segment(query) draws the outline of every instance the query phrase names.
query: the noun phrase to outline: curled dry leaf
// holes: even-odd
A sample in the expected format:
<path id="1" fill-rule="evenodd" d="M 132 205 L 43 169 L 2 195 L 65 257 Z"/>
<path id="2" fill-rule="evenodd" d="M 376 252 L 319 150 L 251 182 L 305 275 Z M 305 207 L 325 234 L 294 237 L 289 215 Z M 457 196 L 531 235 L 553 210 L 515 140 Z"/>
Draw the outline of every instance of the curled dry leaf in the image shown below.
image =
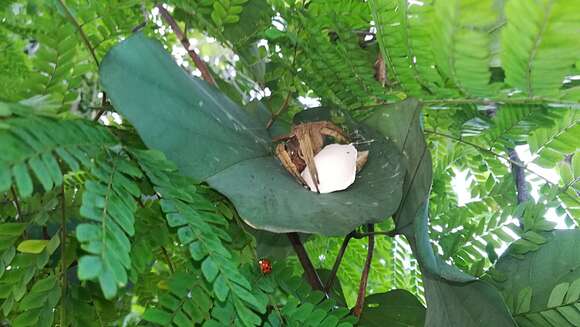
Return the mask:
<path id="1" fill-rule="evenodd" d="M 276 148 L 276 155 L 280 160 L 287 171 L 293 176 L 303 185 L 308 185 L 301 175 L 304 169 L 308 169 L 313 181 L 316 191 L 319 191 L 318 186 L 320 183 L 317 168 L 314 162 L 314 156 L 320 152 L 324 144 L 324 137 L 327 136 L 334 138 L 337 142 L 347 142 L 348 139 L 344 133 L 339 127 L 328 121 L 321 121 L 297 124 L 293 126 L 291 133 L 280 137 L 273 141 L 282 141 Z"/>
<path id="2" fill-rule="evenodd" d="M 343 190 L 353 183 L 357 171 L 361 170 L 368 158 L 368 151 L 359 152 L 353 145 L 330 144 L 323 149 L 325 136 L 333 138 L 336 142 L 343 143 L 348 142 L 348 138 L 339 127 L 328 121 L 319 121 L 294 125 L 290 134 L 279 137 L 274 141 L 283 141 L 276 146 L 276 155 L 280 160 L 287 171 L 300 183 L 310 188 L 313 192 L 326 193 Z"/>

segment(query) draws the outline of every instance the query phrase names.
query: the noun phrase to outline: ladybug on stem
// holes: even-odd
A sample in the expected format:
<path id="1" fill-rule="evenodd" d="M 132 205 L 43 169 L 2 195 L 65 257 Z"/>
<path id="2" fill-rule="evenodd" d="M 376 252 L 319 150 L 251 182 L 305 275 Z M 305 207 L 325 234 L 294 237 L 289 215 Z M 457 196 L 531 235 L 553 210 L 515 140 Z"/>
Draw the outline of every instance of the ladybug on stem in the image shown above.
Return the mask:
<path id="1" fill-rule="evenodd" d="M 270 261 L 271 260 L 265 259 L 267 258 L 263 258 L 258 261 L 258 262 L 260 269 L 263 274 L 267 274 L 271 273 L 272 269 L 272 265 Z"/>

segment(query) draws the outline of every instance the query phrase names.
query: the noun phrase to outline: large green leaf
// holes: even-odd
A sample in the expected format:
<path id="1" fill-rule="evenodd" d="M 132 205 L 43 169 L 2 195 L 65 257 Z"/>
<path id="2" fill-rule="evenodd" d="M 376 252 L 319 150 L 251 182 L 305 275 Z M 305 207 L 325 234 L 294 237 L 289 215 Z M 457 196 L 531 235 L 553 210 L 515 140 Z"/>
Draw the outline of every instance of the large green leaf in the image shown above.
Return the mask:
<path id="1" fill-rule="evenodd" d="M 412 98 L 394 105 L 376 108 L 370 116 L 364 122 L 374 128 L 386 138 L 393 141 L 399 148 L 404 157 L 404 165 L 406 169 L 403 187 L 403 199 L 395 215 L 396 231 L 406 236 L 417 258 L 422 269 L 425 273 L 442 277 L 450 281 L 463 282 L 474 280 L 474 277 L 464 273 L 457 268 L 444 263 L 438 255 L 433 251 L 430 241 L 428 223 L 428 198 L 432 181 L 432 161 L 420 125 L 420 113 L 421 109 L 417 101 Z"/>
<path id="2" fill-rule="evenodd" d="M 413 222 L 422 205 L 428 197 L 432 180 L 432 164 L 431 157 L 426 145 L 420 126 L 420 118 L 421 110 L 418 102 L 412 98 L 394 105 L 377 107 L 365 121 L 365 123 L 396 144 L 404 155 L 403 158 L 406 170 L 403 189 L 403 198 L 399 209 L 395 215 L 396 228 L 399 233 L 406 234 L 413 230 Z"/>
<path id="3" fill-rule="evenodd" d="M 444 327 L 451 326 L 474 327 L 490 326 L 499 327 L 511 327 L 516 326 L 502 298 L 495 288 L 482 281 L 475 281 L 463 284 L 450 282 L 437 278 L 428 276 L 424 276 L 424 282 L 426 298 L 428 305 L 425 327 Z"/>
<path id="4" fill-rule="evenodd" d="M 372 294 L 365 299 L 365 306 L 363 312 L 359 321 L 359 325 L 368 327 L 377 326 L 385 326 L 388 321 L 388 326 L 399 327 L 423 327 L 425 323 L 425 308 L 415 296 L 406 290 L 397 289 L 384 293 Z"/>
<path id="5" fill-rule="evenodd" d="M 536 251 L 531 251 L 522 256 L 514 253 L 515 247 L 511 247 L 497 262 L 493 276 L 496 280 L 495 286 L 500 290 L 509 305 L 512 309 L 512 313 L 520 326 L 556 326 L 560 327 L 580 325 L 580 257 L 577 252 L 580 245 L 580 230 L 558 230 L 553 232 L 551 239 Z"/>
<path id="6" fill-rule="evenodd" d="M 398 206 L 401 198 L 402 168 L 400 152 L 390 140 L 383 138 L 365 126 L 353 124 L 347 126 L 370 151 L 368 163 L 348 190 L 327 194 L 316 194 L 300 186 L 285 170 L 272 154 L 270 137 L 264 125 L 240 108 L 217 90 L 198 79 L 188 76 L 172 59 L 159 43 L 137 33 L 111 50 L 101 65 L 102 84 L 115 108 L 133 124 L 148 147 L 160 150 L 177 165 L 182 173 L 208 183 L 232 201 L 245 221 L 255 228 L 278 232 L 296 231 L 329 235 L 345 234 L 361 224 L 378 222 L 392 215 Z"/>
<path id="7" fill-rule="evenodd" d="M 462 326 L 472 327 L 487 326 L 514 326 L 513 320 L 499 293 L 489 285 L 444 262 L 440 256 L 433 251 L 429 236 L 428 213 L 428 200 L 432 179 L 432 161 L 420 125 L 420 107 L 415 100 L 411 99 L 395 105 L 376 109 L 366 122 L 377 129 L 381 134 L 395 142 L 404 156 L 406 171 L 403 190 L 403 200 L 395 216 L 396 230 L 407 238 L 421 267 L 427 303 L 426 327 L 455 326 L 460 321 Z"/>

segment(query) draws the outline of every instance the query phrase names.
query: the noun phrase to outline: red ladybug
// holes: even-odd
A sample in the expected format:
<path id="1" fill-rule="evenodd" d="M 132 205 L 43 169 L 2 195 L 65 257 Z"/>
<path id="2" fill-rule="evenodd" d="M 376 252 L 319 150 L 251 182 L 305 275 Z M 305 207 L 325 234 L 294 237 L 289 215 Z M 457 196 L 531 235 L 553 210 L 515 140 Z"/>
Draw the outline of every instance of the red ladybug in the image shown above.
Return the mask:
<path id="1" fill-rule="evenodd" d="M 267 274 L 271 273 L 272 269 L 272 265 L 269 259 L 263 258 L 258 261 L 260 268 L 260 269 L 263 274 Z"/>

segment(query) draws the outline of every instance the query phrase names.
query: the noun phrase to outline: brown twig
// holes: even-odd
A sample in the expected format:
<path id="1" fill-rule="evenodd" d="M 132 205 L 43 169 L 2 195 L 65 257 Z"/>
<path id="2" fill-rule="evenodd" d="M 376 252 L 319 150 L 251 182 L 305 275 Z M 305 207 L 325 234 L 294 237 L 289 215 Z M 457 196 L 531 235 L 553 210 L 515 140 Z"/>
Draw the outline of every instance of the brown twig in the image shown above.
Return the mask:
<path id="1" fill-rule="evenodd" d="M 293 248 L 297 255 L 306 275 L 307 280 L 313 289 L 323 291 L 324 288 L 320 279 L 300 239 L 298 234 L 294 232 L 286 234 Z"/>
<path id="2" fill-rule="evenodd" d="M 324 288 L 324 290 L 326 294 L 330 294 L 331 289 L 335 279 L 341 262 L 347 248 L 350 240 L 353 236 L 352 232 L 345 236 L 345 237 L 342 243 L 334 263 L 328 279 L 325 283 Z"/>
<path id="3" fill-rule="evenodd" d="M 512 173 L 514 180 L 516 190 L 517 204 L 521 204 L 529 200 L 530 197 L 528 188 L 527 187 L 525 179 L 525 171 L 519 166 L 523 164 L 522 163 L 515 149 L 509 148 L 508 151 L 509 157 L 512 161 L 511 166 Z M 524 229 L 524 224 L 523 217 L 519 216 L 521 217 L 517 217 L 521 228 Z M 520 165 L 514 164 L 519 163 Z"/>
<path id="4" fill-rule="evenodd" d="M 186 50 L 198 69 L 200 70 L 203 79 L 211 85 L 217 85 L 209 70 L 205 63 L 191 47 L 189 41 L 177 23 L 168 11 L 164 8 L 162 4 L 158 4 L 157 7 L 160 13 L 163 18 L 171 27 L 176 36 Z"/>
<path id="5" fill-rule="evenodd" d="M 374 230 L 374 225 L 369 223 L 368 228 L 368 232 L 370 233 L 368 237 L 368 248 L 367 255 L 362 274 L 359 286 L 358 294 L 356 303 L 352 311 L 354 316 L 358 318 L 361 316 L 363 310 L 366 293 L 366 289 L 368 282 L 368 277 L 369 275 L 374 248 L 374 234 L 372 234 Z"/>

